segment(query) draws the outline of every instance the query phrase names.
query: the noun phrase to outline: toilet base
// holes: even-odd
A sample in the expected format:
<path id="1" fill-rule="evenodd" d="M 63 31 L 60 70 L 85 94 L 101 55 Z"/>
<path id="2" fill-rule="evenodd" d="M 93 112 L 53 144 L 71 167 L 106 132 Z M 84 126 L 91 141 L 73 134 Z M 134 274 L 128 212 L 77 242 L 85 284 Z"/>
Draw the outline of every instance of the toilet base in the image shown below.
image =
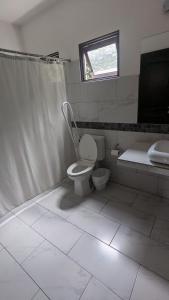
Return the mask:
<path id="1" fill-rule="evenodd" d="M 93 191 L 93 187 L 91 186 L 89 178 L 82 180 L 77 180 L 79 179 L 74 180 L 74 190 L 75 194 L 81 197 L 87 196 L 88 195 Z"/>

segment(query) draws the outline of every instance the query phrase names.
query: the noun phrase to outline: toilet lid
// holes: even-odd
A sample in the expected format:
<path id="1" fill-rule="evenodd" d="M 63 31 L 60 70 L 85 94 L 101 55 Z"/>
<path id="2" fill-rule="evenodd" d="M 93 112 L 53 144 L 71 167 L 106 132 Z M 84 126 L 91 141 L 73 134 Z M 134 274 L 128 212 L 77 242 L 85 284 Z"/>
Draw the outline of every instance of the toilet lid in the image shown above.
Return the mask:
<path id="1" fill-rule="evenodd" d="M 97 157 L 97 147 L 96 143 L 94 139 L 91 135 L 85 134 L 84 134 L 81 139 L 79 145 L 79 154 L 81 159 L 91 160 L 92 161 L 96 161 Z"/>

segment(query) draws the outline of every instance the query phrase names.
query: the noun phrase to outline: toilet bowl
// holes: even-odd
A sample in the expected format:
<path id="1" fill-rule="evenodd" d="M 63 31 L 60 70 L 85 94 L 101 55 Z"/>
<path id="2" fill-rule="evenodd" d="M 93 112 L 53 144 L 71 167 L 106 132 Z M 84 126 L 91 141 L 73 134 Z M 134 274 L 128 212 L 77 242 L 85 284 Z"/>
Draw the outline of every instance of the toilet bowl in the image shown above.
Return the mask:
<path id="1" fill-rule="evenodd" d="M 93 173 L 92 178 L 94 185 L 96 188 L 96 190 L 100 191 L 104 189 L 105 188 L 110 176 L 110 170 L 105 168 L 100 168 L 96 169 Z"/>
<path id="2" fill-rule="evenodd" d="M 90 180 L 92 172 L 95 166 L 96 161 L 98 157 L 102 159 L 104 155 L 103 146 L 104 141 L 104 137 L 98 137 L 98 136 L 95 138 L 90 135 L 86 134 L 84 134 L 81 139 L 80 141 L 78 151 L 79 149 L 79 154 L 80 160 L 72 164 L 67 170 L 67 175 L 68 175 L 70 179 L 74 181 L 74 188 L 75 194 L 79 195 L 80 196 L 85 196 L 89 194 L 90 194 L 93 189 L 93 186 L 91 180 Z"/>

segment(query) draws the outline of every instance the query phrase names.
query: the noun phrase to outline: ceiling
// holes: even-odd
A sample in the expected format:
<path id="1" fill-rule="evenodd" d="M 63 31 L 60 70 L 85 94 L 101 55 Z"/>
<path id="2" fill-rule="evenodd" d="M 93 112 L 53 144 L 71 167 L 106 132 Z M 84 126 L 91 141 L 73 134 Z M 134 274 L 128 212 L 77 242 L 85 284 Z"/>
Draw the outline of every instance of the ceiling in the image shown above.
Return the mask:
<path id="1" fill-rule="evenodd" d="M 33 16 L 43 11 L 52 5 L 58 2 L 58 0 L 8 0 L 0 0 L 0 20 L 3 21 L 16 24 L 21 24 L 27 21 Z"/>

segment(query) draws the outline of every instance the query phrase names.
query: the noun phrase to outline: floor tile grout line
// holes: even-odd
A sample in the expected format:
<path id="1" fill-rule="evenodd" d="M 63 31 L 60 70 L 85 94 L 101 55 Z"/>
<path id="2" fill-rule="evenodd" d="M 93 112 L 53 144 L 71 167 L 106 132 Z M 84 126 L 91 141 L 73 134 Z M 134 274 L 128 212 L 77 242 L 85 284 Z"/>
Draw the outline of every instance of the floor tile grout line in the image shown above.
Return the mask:
<path id="1" fill-rule="evenodd" d="M 76 264 L 78 265 L 90 275 L 94 277 L 99 281 L 107 288 L 114 293 L 123 300 L 114 290 L 109 287 L 102 281 L 98 278 L 94 276 L 94 275 L 78 262 L 74 259 L 68 254 L 66 254 L 55 246 L 49 242 L 51 245 L 59 251 L 63 253 L 62 254 L 66 256 L 72 261 Z M 137 261 L 128 256 L 115 248 L 111 246 L 108 247 L 113 248 L 111 249 L 115 250 L 125 257 L 126 257 L 132 261 L 136 263 L 137 263 L 138 266 L 144 266 L 142 267 L 146 268 L 158 276 L 162 278 L 167 281 L 169 281 L 166 278 L 155 272 L 142 264 L 141 264 Z M 5 246 L 4 248 L 10 255 L 15 261 L 23 270 L 35 283 L 44 294 L 46 295 L 42 288 L 41 288 L 31 276 L 24 268 L 15 258 Z M 44 240 L 41 244 L 42 244 L 46 241 L 48 242 L 45 238 Z M 80 240 L 83 236 L 82 236 L 78 239 Z M 28 257 L 24 260 L 26 261 L 28 258 Z M 33 254 L 33 253 L 35 250 L 31 253 Z M 36 248 L 38 248 L 41 246 L 39 245 L 40 246 Z M 108 246 L 107 243 L 106 246 Z"/>
<path id="2" fill-rule="evenodd" d="M 106 197 L 107 202 L 106 200 L 103 206 L 99 211 L 100 216 L 101 214 L 101 213 L 110 200 L 111 199 L 107 199 Z"/>
<path id="3" fill-rule="evenodd" d="M 121 200 L 120 197 L 117 196 L 112 194 L 113 195 L 109 194 L 108 196 L 104 195 L 104 197 L 108 200 L 110 200 L 107 202 L 116 202 L 120 201 L 122 205 L 123 204 L 129 206 L 127 207 L 132 207 L 134 203 L 137 198 L 138 194 L 137 192 L 133 192 L 133 194 L 135 194 L 134 198 L 131 202 L 130 204 L 130 202 L 126 203 L 128 202 L 123 202 L 122 198 Z"/>
<path id="4" fill-rule="evenodd" d="M 122 254 L 124 255 L 123 252 Z M 88 270 L 87 272 L 89 273 Z M 95 236 L 95 238 L 96 238 L 96 237 Z M 60 250 L 60 249 L 59 248 L 59 250 Z M 116 248 L 116 250 L 117 250 L 117 249 Z M 130 258 L 131 260 L 131 257 Z M 77 262 L 76 261 L 76 263 L 77 263 Z M 82 266 L 82 268 L 83 268 L 83 267 Z M 153 270 L 153 272 L 154 272 L 154 271 Z M 160 274 L 160 276 L 161 276 L 161 275 Z M 104 283 L 104 285 L 105 285 L 105 284 Z"/>
<path id="5" fill-rule="evenodd" d="M 92 277 L 96 279 L 98 281 L 105 287 L 110 291 L 120 298 L 122 300 L 124 300 L 121 296 L 116 293 L 116 291 L 115 291 L 105 284 L 101 279 L 97 277 L 85 268 L 78 262 L 70 256 L 68 254 L 68 256 L 73 262 L 77 264 L 83 269 Z"/>
<path id="6" fill-rule="evenodd" d="M 144 214 L 148 216 L 154 217 L 157 215 L 152 214 L 142 210 L 136 208 L 132 206 L 127 205 L 123 203 L 119 203 L 116 201 L 109 201 L 105 206 L 111 202 L 111 203 L 116 205 L 116 203 L 118 207 L 118 205 L 123 207 L 128 208 L 135 211 L 136 212 Z M 102 212 L 103 208 L 100 212 L 102 215 Z"/>
<path id="7" fill-rule="evenodd" d="M 34 248 L 31 252 L 32 253 L 28 253 L 30 254 L 25 258 L 24 259 L 21 263 L 20 261 L 20 263 L 22 266 L 26 260 L 30 258 L 28 257 L 31 257 L 34 252 L 35 251 L 43 244 L 44 240 L 42 240 L 39 245 Z M 8 251 L 10 252 L 9 249 Z M 16 260 L 17 260 L 17 259 L 16 258 Z"/>
<path id="8" fill-rule="evenodd" d="M 109 242 L 109 246 L 111 246 L 111 244 L 117 234 L 119 230 L 122 225 L 120 223 L 119 225 L 110 243 Z"/>
<path id="9" fill-rule="evenodd" d="M 69 256 L 69 254 L 71 251 L 76 245 L 80 240 L 80 239 L 87 233 L 83 231 L 79 238 L 77 240 L 69 250 L 67 253 L 67 256 Z"/>
<path id="10" fill-rule="evenodd" d="M 138 230 L 133 227 L 132 227 L 126 223 L 123 223 L 116 219 L 112 219 L 111 217 L 95 212 L 92 211 L 92 213 L 99 215 L 100 215 L 104 218 L 115 223 L 119 224 L 119 226 L 125 226 L 151 240 L 158 242 L 157 240 L 150 237 L 151 229 L 149 234 L 145 234 L 142 232 Z M 112 239 L 110 243 L 107 243 L 90 233 L 82 228 L 71 222 L 70 223 L 69 217 L 71 216 L 69 216 L 66 218 L 63 217 L 59 215 L 53 211 L 49 209 L 45 208 L 47 211 L 46 213 L 39 217 L 41 218 L 37 219 L 39 220 L 48 212 L 60 218 L 66 222 L 67 222 L 72 225 L 84 232 L 90 235 L 100 241 L 106 245 L 110 246 L 111 243 L 115 236 Z M 43 234 L 42 236 L 38 231 L 37 232 L 33 226 L 35 224 L 30 225 L 26 224 L 22 219 L 18 219 L 21 221 L 27 226 L 34 230 L 34 231 L 42 237 L 44 238 Z M 54 246 L 55 246 L 53 243 L 46 239 L 49 242 Z M 167 247 L 168 246 L 164 243 L 162 243 L 163 245 Z M 84 209 L 88 211 L 90 211 L 89 209 L 83 208 Z M 154 223 L 154 219 L 153 222 L 152 227 Z M 156 217 L 152 215 L 154 218 Z M 41 206 L 42 208 L 44 207 L 42 206 Z M 118 232 L 118 229 L 117 230 Z"/>
<path id="11" fill-rule="evenodd" d="M 39 194 L 33 198 L 32 198 L 27 201 L 31 200 L 30 201 L 34 199 L 35 197 L 35 203 L 37 204 L 44 198 L 55 192 L 57 188 L 62 187 L 62 186 L 65 182 L 67 179 L 66 177 L 62 182 L 54 186 L 53 189 L 49 189 L 46 194 L 46 191 L 41 193 L 42 194 Z M 114 184 L 118 185 L 120 189 L 121 188 L 126 188 L 132 190 L 132 192 L 134 192 L 138 194 L 140 193 L 152 196 L 155 196 L 155 194 L 148 192 L 141 191 L 138 189 L 124 185 L 124 184 L 117 183 L 112 181 L 111 183 Z M 12 210 L 7 212 L 13 213 L 12 214 L 15 216 L 18 213 L 14 213 L 14 211 L 17 207 Z M 167 199 L 167 200 L 169 199 L 161 196 L 157 196 L 161 199 Z M 108 199 L 108 197 L 104 196 L 107 200 L 111 200 L 110 198 Z M 30 204 L 27 208 L 32 205 L 31 204 L 31 202 Z M 42 199 L 39 198 L 43 197 L 42 198 Z M 36 199 L 37 198 L 39 199 Z M 26 210 L 26 207 L 25 208 Z"/>
<path id="12" fill-rule="evenodd" d="M 125 226 L 138 233 L 146 237 L 149 237 L 149 234 L 147 235 L 144 233 L 140 231 L 133 227 L 132 227 L 126 223 L 121 222 L 120 219 L 118 222 L 118 219 L 114 219 L 114 222 L 118 223 L 123 226 Z M 112 218 L 108 216 L 104 215 L 103 214 L 104 217 L 110 220 L 112 220 Z"/>
<path id="13" fill-rule="evenodd" d="M 104 204 L 104 206 L 98 211 L 100 212 L 97 212 L 93 210 L 92 210 L 92 212 L 102 216 L 112 221 L 112 218 L 103 214 L 102 212 L 107 204 L 110 202 L 117 203 L 107 198 L 107 200 Z M 135 210 L 136 212 L 141 213 L 139 212 L 146 214 L 148 216 L 155 217 L 157 216 L 137 209 L 133 206 L 126 205 L 122 203 L 119 204 L 123 205 L 128 207 L 126 208 L 131 208 Z M 40 204 L 39 204 L 40 206 L 57 215 L 58 216 L 59 216 L 64 219 L 66 220 L 71 216 L 65 217 L 61 216 L 53 211 L 52 211 L 49 209 Z M 114 222 L 119 223 L 121 223 L 116 219 L 114 217 Z M 87 210 L 90 210 L 91 211 L 89 208 L 85 207 L 83 207 Z M 128 226 L 127 224 L 123 223 L 123 224 Z M 144 235 L 147 235 L 143 233 L 141 233 Z M 117 201 L 120 201 L 118 198 Z M 134 227 L 133 230 L 135 230 Z"/>
<path id="14" fill-rule="evenodd" d="M 1 228 L 11 221 L 11 220 L 15 218 L 15 215 L 11 213 L 12 214 L 8 217 L 10 218 L 5 219 L 2 223 L 0 221 L 0 228 Z"/>
<path id="15" fill-rule="evenodd" d="M 129 258 L 132 260 L 133 260 L 130 256 Z M 122 254 L 126 256 L 123 252 Z M 158 273 L 156 273 L 153 271 L 156 275 Z M 114 250 L 119 251 L 117 249 Z M 58 249 L 59 251 L 61 250 L 59 249 Z M 96 236 L 95 238 L 97 239 Z M 101 242 L 103 243 L 102 240 Z M 89 273 L 87 270 L 86 271 Z M 163 278 L 161 275 L 160 276 Z M 29 226 L 28 224 L 27 226 Z M 55 245 L 54 247 L 56 247 Z M 89 233 L 89 235 L 90 235 L 90 234 Z M 106 245 L 107 245 L 107 244 L 106 243 Z M 120 251 L 120 253 L 121 253 L 121 252 Z M 65 253 L 64 252 L 64 254 L 65 254 Z M 127 257 L 128 257 L 128 256 L 127 255 Z M 70 258 L 70 257 L 69 256 L 69 258 Z M 76 263 L 77 263 L 77 262 L 76 261 Z M 138 262 L 137 261 L 137 263 L 138 263 Z M 145 267 L 145 266 L 144 265 L 144 267 Z M 82 268 L 83 268 L 83 267 L 82 266 Z M 147 268 L 147 267 L 146 266 L 146 268 Z M 152 271 L 152 270 L 151 269 L 151 271 Z M 159 274 L 158 275 L 159 277 Z M 166 281 L 166 278 L 165 279 Z"/>
<path id="16" fill-rule="evenodd" d="M 62 187 L 62 186 L 64 183 L 66 179 L 66 178 L 62 180 L 61 183 L 59 183 L 55 185 L 51 188 L 50 188 L 43 192 L 39 194 L 34 197 L 29 199 L 20 205 L 18 206 L 17 206 L 10 211 L 8 211 L 8 213 L 12 213 L 15 216 L 17 216 L 18 213 L 22 213 L 22 210 L 23 211 L 27 209 L 33 205 L 36 204 L 43 199 L 51 194 L 54 194 L 52 193 L 56 192 L 57 188 Z M 19 209 L 20 206 L 24 208 L 21 209 L 21 212 L 20 211 L 19 211 L 15 213 L 15 210 Z M 29 202 L 30 200 L 30 204 Z M 25 208 L 24 206 L 25 204 Z"/>
<path id="17" fill-rule="evenodd" d="M 32 224 L 29 224 L 23 220 L 23 219 L 18 216 L 16 216 L 19 220 L 23 222 L 23 223 L 31 228 L 32 228 L 33 225 L 42 217 L 46 214 L 48 213 L 47 209 L 46 212 L 45 212 L 38 217 Z"/>
<path id="18" fill-rule="evenodd" d="M 34 283 L 39 289 L 38 291 L 41 290 L 45 295 L 50 300 L 49 298 L 44 291 L 38 284 L 34 279 L 25 269 L 22 265 L 23 264 L 20 264 L 9 250 L 5 247 L 4 248 L 4 249 L 10 256 L 15 262 L 19 267 L 20 265 L 20 267 L 25 274 L 27 274 L 27 275 Z"/>
<path id="19" fill-rule="evenodd" d="M 111 246 L 97 237 L 88 232 L 81 228 L 77 226 L 72 223 L 68 222 L 70 224 L 75 226 L 73 227 L 75 227 L 81 231 L 82 231 L 82 234 L 81 235 L 75 243 L 68 252 L 64 252 L 64 251 L 49 240 L 45 237 L 38 231 L 33 227 L 32 228 L 36 233 L 46 241 L 53 246 L 58 250 L 62 252 L 64 255 L 68 255 L 68 254 L 74 247 L 77 243 L 82 237 L 85 234 L 90 236 L 98 241 L 102 243 L 106 246 L 110 247 Z M 65 221 L 67 221 L 66 219 Z M 120 224 L 119 225 L 120 227 Z"/>
<path id="20" fill-rule="evenodd" d="M 4 247 L 0 242 L 0 253 L 4 248 Z"/>
<path id="21" fill-rule="evenodd" d="M 111 246 L 111 243 L 108 244 L 103 241 L 97 237 L 88 232 L 83 229 L 72 223 L 67 219 L 65 219 L 53 212 L 52 212 L 53 214 L 58 216 L 60 218 L 74 226 L 82 231 L 87 234 L 91 236 L 97 240 L 101 242 L 107 246 L 111 247 L 115 249 L 115 248 Z M 24 223 L 23 220 L 18 219 L 21 221 L 28 227 L 35 231 L 35 232 L 45 240 L 64 254 L 68 255 L 67 254 L 67 253 L 62 250 L 46 238 L 32 227 L 29 225 Z M 119 223 L 119 226 L 124 226 L 124 225 L 130 228 L 134 231 L 146 237 L 146 238 L 150 238 L 150 237 L 138 231 L 133 228 L 132 228 L 126 224 L 122 223 Z M 164 244 L 164 246 L 165 246 L 167 247 L 168 246 Z M 125 254 L 121 252 L 124 256 Z M 51 213 L 50 209 L 49 212 Z M 110 219 L 111 221 L 111 218 L 107 218 Z M 36 246 L 35 250 L 37 248 Z M 132 259 L 131 256 L 130 259 Z M 26 260 L 25 258 L 24 262 Z M 114 238 L 113 236 L 113 238 L 112 241 Z M 156 239 L 155 241 L 157 242 Z M 72 248 L 73 249 L 74 245 Z M 116 250 L 118 251 L 117 248 Z M 70 252 L 69 250 L 68 253 Z M 159 244 L 161 244 L 160 242 Z"/>
<path id="22" fill-rule="evenodd" d="M 100 209 L 101 211 L 102 207 L 97 210 L 93 209 L 90 207 L 86 206 L 82 206 L 81 209 L 84 209 L 92 211 L 94 213 L 100 214 Z M 35 204 L 37 204 L 41 207 L 46 209 L 50 211 L 51 211 L 50 209 L 44 206 L 40 203 L 41 199 L 38 203 Z M 77 205 L 82 204 L 78 201 L 80 200 L 72 200 L 72 198 L 70 202 L 72 202 L 74 204 L 79 204 Z M 101 201 L 99 200 L 97 200 L 97 195 L 91 194 L 93 195 L 93 199 L 97 201 L 99 202 L 97 203 L 101 203 Z M 105 204 L 110 200 L 105 197 L 103 197 L 105 200 L 103 204 L 104 207 L 105 205 Z M 71 192 L 71 195 L 74 196 L 75 196 L 74 192 Z M 69 196 L 66 196 L 66 199 L 69 200 Z M 61 216 L 66 219 L 70 216 L 65 217 Z M 57 213 L 53 211 L 53 213 L 57 214 Z"/>
<path id="23" fill-rule="evenodd" d="M 97 237 L 91 233 L 90 233 L 82 228 L 71 222 L 67 219 L 62 219 L 66 222 L 72 225 L 76 228 L 84 233 L 89 235 L 94 238 L 100 242 L 102 242 L 104 245 L 109 246 L 109 243 L 107 243 Z M 64 251 L 59 248 L 45 237 L 38 231 L 33 227 L 31 227 L 34 231 L 47 241 L 57 248 L 58 249 L 64 253 L 65 253 Z M 115 222 L 113 223 L 115 223 L 119 226 L 122 224 Z M 59 215 L 56 216 L 60 217 Z M 72 248 L 74 247 L 73 245 Z M 75 243 L 76 245 L 76 242 Z"/>
<path id="24" fill-rule="evenodd" d="M 150 268 L 142 263 L 137 261 L 136 259 L 132 258 L 128 255 L 127 255 L 118 249 L 114 248 L 116 247 L 111 246 L 110 247 L 118 252 L 129 259 L 141 266 L 146 269 L 155 274 L 159 277 L 160 277 L 168 282 L 169 282 L 169 279 L 168 279 L 159 273 Z"/>
<path id="25" fill-rule="evenodd" d="M 73 262 L 85 271 L 91 276 L 92 276 L 102 283 L 103 285 L 115 294 L 121 299 L 123 300 L 114 290 L 109 287 L 102 281 L 98 278 L 96 277 L 88 270 L 78 262 L 69 255 L 70 254 L 70 250 L 69 253 L 65 253 L 60 249 L 54 245 L 45 238 L 44 237 L 44 241 L 36 248 L 36 250 L 46 241 L 50 244 L 65 256 L 66 256 Z M 23 265 L 18 262 L 13 256 L 10 252 L 9 250 L 5 249 L 14 259 L 30 277 L 32 280 L 32 278 L 26 270 L 25 270 Z M 80 236 L 80 237 L 78 241 L 79 242 L 81 238 L 87 234 L 88 236 L 89 234 L 85 232 Z M 99 240 L 97 241 L 101 242 L 111 249 L 113 247 L 111 247 Z M 33 280 L 42 291 L 44 292 L 42 288 Z M 29 260 L 30 255 L 23 261 L 25 262 L 28 258 Z M 35 248 L 32 253 L 30 254 L 33 254 L 35 250 Z M 124 256 L 127 256 L 122 253 L 120 253 Z M 113 248 L 113 250 L 119 251 Z M 132 259 L 128 257 L 131 261 L 132 261 Z M 75 247 L 73 246 L 71 250 Z M 97 240 L 96 237 L 95 239 Z M 137 264 L 139 265 L 138 262 Z"/>
<path id="26" fill-rule="evenodd" d="M 86 286 L 83 291 L 79 299 L 80 300 L 81 300 L 83 296 L 89 285 L 94 276 L 92 274 L 88 281 Z"/>
<path id="27" fill-rule="evenodd" d="M 65 252 L 57 246 L 50 241 L 45 237 L 37 231 L 34 229 L 33 230 L 38 234 L 39 234 L 40 237 L 44 239 L 43 240 L 40 244 L 40 245 L 44 243 L 44 242 L 48 242 L 48 243 L 59 251 L 64 255 L 67 256 L 67 253 Z M 37 247 L 30 253 L 33 254 L 34 252 L 38 247 Z M 29 254 L 29 257 L 27 257 L 24 261 L 24 263 L 30 256 Z"/>
<path id="28" fill-rule="evenodd" d="M 152 237 L 152 234 L 157 220 L 157 218 L 155 215 L 154 219 L 151 230 L 149 234 L 149 238 L 152 240 L 154 240 Z M 155 241 L 156 241 L 157 240 L 155 240 Z"/>
<path id="29" fill-rule="evenodd" d="M 35 300 L 35 297 L 38 295 L 39 291 L 43 292 L 45 296 L 46 296 L 48 300 L 53 300 L 47 296 L 40 288 L 33 297 L 34 298 L 29 299 L 31 300 Z"/>
<path id="30" fill-rule="evenodd" d="M 31 299 L 32 300 L 34 300 L 37 295 L 38 295 L 39 291 L 40 290 L 38 290 Z"/>
<path id="31" fill-rule="evenodd" d="M 90 235 L 100 241 L 107 245 L 109 245 L 109 243 L 107 243 L 97 237 L 80 227 L 69 220 L 69 216 L 70 217 L 69 215 L 66 219 L 62 217 L 56 213 L 52 212 L 54 211 L 49 210 L 49 212 L 53 214 L 59 218 L 60 218 L 64 221 L 72 225 L 78 229 Z M 101 215 L 102 218 L 116 224 L 120 226 L 121 224 L 121 223 L 117 221 L 119 220 L 113 220 L 110 218 L 105 217 L 107 216 Z M 41 235 L 39 231 L 36 230 L 33 226 L 38 222 L 35 222 L 35 224 L 29 225 L 28 226 L 34 230 L 34 231 L 40 235 Z M 96 215 L 100 216 L 100 214 L 92 211 L 93 214 L 98 214 Z M 39 220 L 45 216 L 45 215 L 46 214 L 42 215 L 39 219 Z M 92 212 L 88 209 L 84 208 L 84 210 Z M 43 234 L 42 237 L 44 237 Z"/>
<path id="32" fill-rule="evenodd" d="M 138 276 L 139 273 L 141 268 L 141 265 L 140 265 L 137 272 L 134 282 L 131 292 L 129 299 L 130 300 L 131 300 L 132 295 L 135 287 Z"/>
<path id="33" fill-rule="evenodd" d="M 126 223 L 122 223 L 117 219 L 114 218 L 114 219 L 101 213 L 101 212 L 103 208 L 98 212 L 92 211 L 92 212 L 98 215 L 100 215 L 104 218 L 111 221 L 116 223 L 122 225 L 129 227 L 133 230 L 147 237 L 150 235 L 147 235 L 140 231 L 130 226 Z M 53 211 L 45 207 L 45 209 L 46 209 L 50 212 L 56 215 L 65 220 L 69 223 L 82 230 L 85 231 L 83 228 L 79 227 L 75 224 L 69 221 L 69 216 L 65 218 L 60 216 L 60 215 Z M 91 212 L 91 210 L 88 208 L 84 207 L 83 209 L 87 209 L 86 210 Z M 148 214 L 150 216 L 154 217 L 154 215 Z M 92 234 L 86 231 L 87 233 L 92 235 Z M 109 201 L 104 205 L 106 206 Z M 43 207 L 42 205 L 39 206 Z M 97 236 L 96 238 L 98 239 Z M 102 240 L 101 241 L 104 243 Z M 128 205 L 127 207 L 129 207 Z"/>

